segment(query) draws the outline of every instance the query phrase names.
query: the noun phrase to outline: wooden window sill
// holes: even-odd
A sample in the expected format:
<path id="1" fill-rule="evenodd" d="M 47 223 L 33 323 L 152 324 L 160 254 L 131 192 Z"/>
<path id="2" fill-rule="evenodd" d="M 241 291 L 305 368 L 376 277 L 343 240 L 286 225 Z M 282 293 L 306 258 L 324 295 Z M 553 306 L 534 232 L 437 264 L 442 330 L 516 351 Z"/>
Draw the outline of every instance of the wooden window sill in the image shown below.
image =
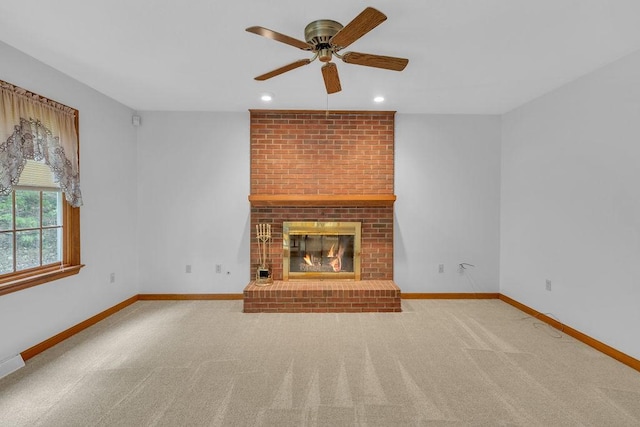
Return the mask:
<path id="1" fill-rule="evenodd" d="M 62 267 L 58 265 L 52 267 L 44 268 L 26 273 L 19 273 L 6 278 L 0 281 L 0 296 L 38 285 L 77 274 L 84 265 L 85 264 L 79 264 L 81 265 L 63 266 Z"/>

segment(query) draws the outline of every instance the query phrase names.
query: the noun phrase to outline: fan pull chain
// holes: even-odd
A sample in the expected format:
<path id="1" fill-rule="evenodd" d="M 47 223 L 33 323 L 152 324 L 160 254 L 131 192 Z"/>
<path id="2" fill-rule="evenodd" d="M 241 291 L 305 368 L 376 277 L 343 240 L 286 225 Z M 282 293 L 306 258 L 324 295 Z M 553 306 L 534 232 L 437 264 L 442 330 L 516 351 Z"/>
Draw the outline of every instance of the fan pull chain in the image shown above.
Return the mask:
<path id="1" fill-rule="evenodd" d="M 329 113 L 329 95 L 327 92 L 326 97 L 326 119 L 328 119 Z"/>

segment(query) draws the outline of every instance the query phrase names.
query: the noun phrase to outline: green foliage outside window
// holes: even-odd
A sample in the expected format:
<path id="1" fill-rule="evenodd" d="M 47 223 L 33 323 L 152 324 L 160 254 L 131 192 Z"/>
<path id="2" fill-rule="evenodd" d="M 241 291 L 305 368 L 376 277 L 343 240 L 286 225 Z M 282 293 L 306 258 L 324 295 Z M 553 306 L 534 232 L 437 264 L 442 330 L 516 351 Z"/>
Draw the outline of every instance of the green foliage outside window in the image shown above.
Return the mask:
<path id="1" fill-rule="evenodd" d="M 62 227 L 61 220 L 61 193 L 53 191 L 23 190 L 18 188 L 12 195 L 0 196 L 0 274 L 4 274 L 58 262 L 61 260 L 61 247 Z"/>

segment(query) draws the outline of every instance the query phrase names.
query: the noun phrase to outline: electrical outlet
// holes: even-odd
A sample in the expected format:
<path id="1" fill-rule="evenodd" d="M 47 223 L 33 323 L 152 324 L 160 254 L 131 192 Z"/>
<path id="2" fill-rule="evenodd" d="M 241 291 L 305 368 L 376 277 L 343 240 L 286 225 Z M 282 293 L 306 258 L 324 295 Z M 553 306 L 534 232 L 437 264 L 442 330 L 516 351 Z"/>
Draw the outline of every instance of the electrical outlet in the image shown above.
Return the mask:
<path id="1" fill-rule="evenodd" d="M 186 265 L 185 271 L 187 272 L 185 273 L 191 273 L 192 271 L 192 266 L 190 265 Z"/>
<path id="2" fill-rule="evenodd" d="M 111 272 L 113 273 L 110 273 L 110 275 L 109 279 L 110 283 L 114 283 L 115 281 L 115 273 Z"/>
<path id="3" fill-rule="evenodd" d="M 438 271 L 440 273 L 444 273 L 444 264 L 439 264 Z"/>
<path id="4" fill-rule="evenodd" d="M 552 287 L 551 280 L 548 280 L 547 278 L 546 282 L 545 287 L 547 291 L 551 291 L 552 289 Z"/>
<path id="5" fill-rule="evenodd" d="M 215 272 L 218 274 L 220 274 L 222 271 L 222 266 L 219 264 L 217 264 L 215 268 Z"/>

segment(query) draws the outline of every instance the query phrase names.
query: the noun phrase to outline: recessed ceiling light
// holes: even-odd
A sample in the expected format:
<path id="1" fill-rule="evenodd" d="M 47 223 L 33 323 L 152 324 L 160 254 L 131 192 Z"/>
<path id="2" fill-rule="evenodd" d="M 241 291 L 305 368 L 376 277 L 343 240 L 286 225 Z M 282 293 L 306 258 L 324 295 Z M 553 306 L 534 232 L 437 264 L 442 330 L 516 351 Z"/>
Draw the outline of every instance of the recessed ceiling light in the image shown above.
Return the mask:
<path id="1" fill-rule="evenodd" d="M 386 99 L 382 96 L 377 96 L 373 98 L 374 102 L 379 103 L 381 103 Z"/>
<path id="2" fill-rule="evenodd" d="M 273 95 L 266 93 L 262 95 L 261 96 L 261 100 L 265 102 L 269 102 L 273 100 Z"/>

